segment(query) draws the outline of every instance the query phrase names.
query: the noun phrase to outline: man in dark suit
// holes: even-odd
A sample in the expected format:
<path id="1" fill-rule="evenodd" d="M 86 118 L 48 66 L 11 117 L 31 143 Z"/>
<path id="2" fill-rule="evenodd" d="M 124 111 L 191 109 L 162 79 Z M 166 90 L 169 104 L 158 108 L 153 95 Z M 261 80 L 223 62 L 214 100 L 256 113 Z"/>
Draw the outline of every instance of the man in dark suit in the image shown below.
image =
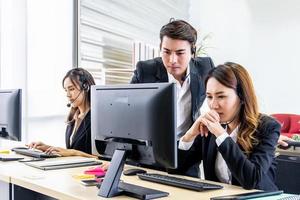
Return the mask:
<path id="1" fill-rule="evenodd" d="M 160 43 L 161 57 L 155 58 L 150 60 L 138 62 L 132 78 L 131 83 L 144 83 L 167 82 L 172 82 L 176 83 L 177 89 L 177 131 L 178 137 L 183 136 L 200 114 L 200 109 L 205 99 L 205 90 L 204 81 L 208 71 L 214 67 L 212 60 L 208 57 L 195 57 L 196 49 L 197 31 L 188 23 L 182 20 L 173 20 L 161 28 L 160 33 Z M 187 175 L 199 177 L 199 163 L 186 172 Z"/>

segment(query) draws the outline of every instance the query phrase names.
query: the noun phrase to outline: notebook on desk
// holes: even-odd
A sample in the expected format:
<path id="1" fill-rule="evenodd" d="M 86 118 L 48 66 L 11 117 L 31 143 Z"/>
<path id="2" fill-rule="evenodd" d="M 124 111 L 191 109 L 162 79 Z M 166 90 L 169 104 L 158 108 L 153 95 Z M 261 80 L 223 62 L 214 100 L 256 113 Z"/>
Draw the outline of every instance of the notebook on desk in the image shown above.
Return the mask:
<path id="1" fill-rule="evenodd" d="M 33 162 L 29 162 L 23 163 L 29 166 L 44 170 L 62 169 L 66 168 L 79 167 L 86 166 L 99 165 L 103 163 L 101 161 L 94 158 L 89 158 L 74 156 L 70 157 L 54 158 L 43 160 L 44 161 Z"/>

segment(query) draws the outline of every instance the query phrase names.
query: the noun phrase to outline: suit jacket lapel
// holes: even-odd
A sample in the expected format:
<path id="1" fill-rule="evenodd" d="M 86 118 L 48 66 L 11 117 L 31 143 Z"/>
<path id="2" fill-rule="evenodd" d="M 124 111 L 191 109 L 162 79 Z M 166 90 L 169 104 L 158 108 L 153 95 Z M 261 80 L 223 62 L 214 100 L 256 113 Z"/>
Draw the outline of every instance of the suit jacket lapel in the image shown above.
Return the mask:
<path id="1" fill-rule="evenodd" d="M 81 123 L 77 130 L 77 131 L 73 137 L 72 142 L 73 143 L 69 146 L 72 148 L 75 142 L 85 134 L 86 130 L 90 125 L 90 119 L 89 114 L 90 116 L 90 111 L 89 111 L 84 118 Z"/>
<path id="2" fill-rule="evenodd" d="M 201 77 L 198 74 L 196 70 L 196 68 L 194 64 L 191 59 L 189 64 L 190 66 L 190 86 L 191 94 L 192 100 L 191 98 L 192 104 L 192 117 L 193 121 L 195 121 L 200 113 L 198 104 L 199 100 L 200 91 L 199 90 L 199 82 L 201 81 Z"/>
<path id="3" fill-rule="evenodd" d="M 218 180 L 215 174 L 215 163 L 217 151 L 216 142 L 215 143 L 216 137 L 212 134 L 210 132 L 210 136 L 204 139 L 209 140 L 204 144 L 206 145 L 204 149 L 203 150 L 203 158 L 205 169 L 204 168 L 205 173 L 205 177 L 209 180 L 213 180 L 216 181 Z"/>
<path id="4" fill-rule="evenodd" d="M 216 146 L 216 137 L 212 134 L 210 132 L 211 136 L 209 139 L 209 142 L 207 150 L 207 157 L 210 158 L 216 158 L 217 149 Z M 214 159 L 209 160 L 214 162 L 212 163 L 215 163 L 215 159 Z"/>
<path id="5" fill-rule="evenodd" d="M 157 65 L 156 78 L 158 83 L 159 82 L 168 82 L 168 77 L 167 72 L 165 68 L 161 59 L 160 57 L 160 59 L 156 61 Z"/>
<path id="6" fill-rule="evenodd" d="M 72 123 L 67 125 L 66 136 L 66 141 L 65 139 L 66 143 L 66 148 L 69 149 L 70 147 L 70 138 L 74 127 L 74 123 L 72 121 Z"/>

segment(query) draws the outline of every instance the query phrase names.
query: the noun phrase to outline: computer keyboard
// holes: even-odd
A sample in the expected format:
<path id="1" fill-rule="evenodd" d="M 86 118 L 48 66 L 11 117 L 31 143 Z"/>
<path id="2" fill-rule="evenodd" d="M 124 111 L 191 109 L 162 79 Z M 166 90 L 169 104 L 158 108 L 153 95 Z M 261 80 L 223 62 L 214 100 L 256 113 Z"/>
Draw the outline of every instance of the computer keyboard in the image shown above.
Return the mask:
<path id="1" fill-rule="evenodd" d="M 42 151 L 26 148 L 14 148 L 11 150 L 16 152 L 16 153 L 32 157 L 41 158 L 51 158 L 58 157 L 58 155 L 56 154 L 47 154 L 44 152 L 40 152 Z"/>
<path id="2" fill-rule="evenodd" d="M 158 183 L 162 183 L 162 184 L 174 186 L 197 191 L 213 190 L 217 189 L 221 189 L 224 187 L 220 185 L 218 185 L 196 181 L 180 178 L 175 177 L 166 175 L 151 173 L 146 173 L 144 174 L 138 174 L 138 176 L 140 179 Z"/>

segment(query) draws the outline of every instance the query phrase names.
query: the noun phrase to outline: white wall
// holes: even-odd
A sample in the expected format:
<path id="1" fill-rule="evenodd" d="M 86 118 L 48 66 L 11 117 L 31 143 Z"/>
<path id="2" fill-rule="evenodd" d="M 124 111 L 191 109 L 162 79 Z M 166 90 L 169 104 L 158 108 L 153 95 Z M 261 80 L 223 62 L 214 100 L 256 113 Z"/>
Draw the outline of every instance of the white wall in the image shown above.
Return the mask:
<path id="1" fill-rule="evenodd" d="M 39 140 L 51 145 L 60 146 L 65 146 L 65 117 L 68 112 L 66 105 L 67 101 L 62 85 L 62 79 L 67 71 L 72 68 L 73 62 L 72 58 L 73 46 L 73 0 L 0 0 L 1 16 L 0 14 L 1 48 L 0 57 L 1 63 L 0 67 L 1 71 L 0 88 L 22 88 L 27 92 L 23 92 L 23 107 L 27 111 L 22 113 L 26 118 L 24 124 L 28 127 L 23 129 L 23 142 L 27 142 Z"/>
<path id="2" fill-rule="evenodd" d="M 226 61 L 233 61 L 241 64 L 246 67 L 252 76 L 260 103 L 261 111 L 269 114 L 282 112 L 287 113 L 300 113 L 300 106 L 298 106 L 300 97 L 300 84 L 298 80 L 300 72 L 300 61 L 299 57 L 300 49 L 300 41 L 298 38 L 300 34 L 300 1 L 296 0 L 224 0 L 191 0 L 190 15 L 190 23 L 200 30 L 201 36 L 211 33 L 211 37 L 206 45 L 214 48 L 208 49 L 209 56 L 211 56 L 216 64 L 224 63 Z"/>
<path id="3" fill-rule="evenodd" d="M 27 46 L 26 37 L 27 37 L 26 30 L 26 1 L 6 0 L 0 0 L 0 89 L 8 89 L 21 88 L 23 96 L 26 94 L 26 67 L 27 59 L 26 50 Z M 22 111 L 23 115 L 22 122 L 22 126 L 23 132 L 27 130 L 27 127 L 25 119 L 26 111 L 26 107 L 22 106 Z M 26 98 L 22 98 L 22 105 L 27 105 L 26 104 Z M 22 139 L 25 139 L 24 135 L 22 135 Z"/>
<path id="4" fill-rule="evenodd" d="M 14 1 L 0 0 L 0 56 L 0 84 L 1 88 L 25 88 L 25 80 L 21 74 L 26 74 L 26 35 L 26 1 Z"/>
<path id="5" fill-rule="evenodd" d="M 28 12 L 27 19 L 27 36 L 28 46 L 27 50 L 28 58 L 27 66 L 28 74 L 28 133 L 27 141 L 43 141 L 51 145 L 61 146 L 65 147 L 65 117 L 68 111 L 66 106 L 67 100 L 62 85 L 62 79 L 68 70 L 72 68 L 73 14 L 73 0 L 27 0 L 27 8 Z"/>

